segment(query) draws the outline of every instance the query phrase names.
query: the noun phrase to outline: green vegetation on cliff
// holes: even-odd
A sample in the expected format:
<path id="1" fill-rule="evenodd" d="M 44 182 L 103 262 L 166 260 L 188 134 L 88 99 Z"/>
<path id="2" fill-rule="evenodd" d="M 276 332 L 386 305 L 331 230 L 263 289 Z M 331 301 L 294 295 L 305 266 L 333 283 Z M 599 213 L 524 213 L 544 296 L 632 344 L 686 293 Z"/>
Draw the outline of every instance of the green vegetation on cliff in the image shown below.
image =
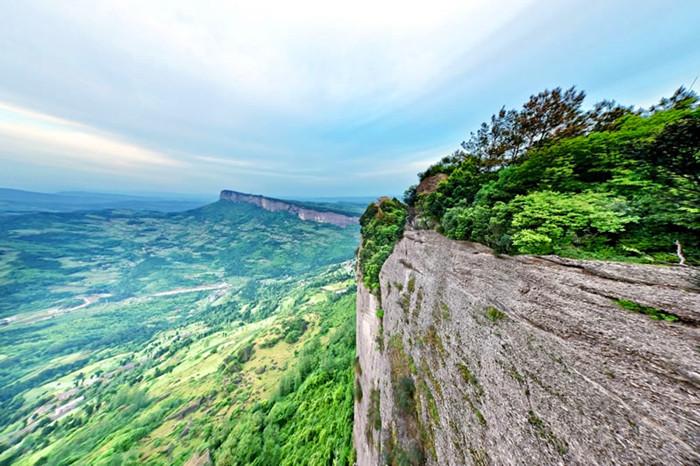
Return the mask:
<path id="1" fill-rule="evenodd" d="M 237 413 L 212 436 L 212 445 L 216 447 L 214 457 L 218 465 L 280 465 L 317 464 L 354 465 L 354 454 L 352 444 L 353 388 L 354 372 L 352 366 L 355 353 L 354 295 L 348 294 L 322 307 L 320 314 L 323 323 L 321 331 L 306 342 L 300 351 L 295 364 L 283 375 L 276 392 L 272 399 L 256 403 Z"/>
<path id="2" fill-rule="evenodd" d="M 396 199 L 382 198 L 375 203 L 370 204 L 360 218 L 362 241 L 358 257 L 360 270 L 362 275 L 363 282 L 371 292 L 376 293 L 379 288 L 379 273 L 384 262 L 392 252 L 395 244 L 401 238 L 407 218 L 407 209 L 405 205 Z"/>
<path id="3" fill-rule="evenodd" d="M 585 113 L 581 108 L 585 94 L 572 88 L 566 91 L 556 89 L 535 95 L 519 110 L 502 110 L 486 123 L 456 152 L 420 175 L 422 186 L 439 179 L 435 190 L 408 189 L 405 201 L 416 208 L 419 226 L 434 227 L 451 238 L 472 240 L 486 244 L 503 253 L 555 254 L 572 257 L 662 263 L 678 262 L 676 240 L 690 263 L 700 263 L 700 111 L 696 95 L 682 89 L 650 110 L 636 111 L 604 101 Z"/>

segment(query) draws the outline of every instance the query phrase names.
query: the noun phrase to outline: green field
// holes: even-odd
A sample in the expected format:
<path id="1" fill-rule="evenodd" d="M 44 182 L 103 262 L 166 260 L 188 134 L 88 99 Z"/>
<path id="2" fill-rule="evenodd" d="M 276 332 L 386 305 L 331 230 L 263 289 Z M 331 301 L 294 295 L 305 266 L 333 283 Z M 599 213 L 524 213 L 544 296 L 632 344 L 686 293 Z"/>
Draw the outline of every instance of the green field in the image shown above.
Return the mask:
<path id="1" fill-rule="evenodd" d="M 181 213 L 139 212 L 120 210 L 13 215 L 0 218 L 0 464 L 241 464 L 298 463 L 300 457 L 312 464 L 352 464 L 351 446 L 352 388 L 351 366 L 354 355 L 354 273 L 350 261 L 358 240 L 358 229 L 304 222 L 286 213 L 271 213 L 249 205 L 219 202 Z M 315 428 L 324 430 L 324 441 L 303 441 Z M 295 401 L 303 391 L 306 404 Z M 242 438 L 240 426 L 249 425 Z"/>

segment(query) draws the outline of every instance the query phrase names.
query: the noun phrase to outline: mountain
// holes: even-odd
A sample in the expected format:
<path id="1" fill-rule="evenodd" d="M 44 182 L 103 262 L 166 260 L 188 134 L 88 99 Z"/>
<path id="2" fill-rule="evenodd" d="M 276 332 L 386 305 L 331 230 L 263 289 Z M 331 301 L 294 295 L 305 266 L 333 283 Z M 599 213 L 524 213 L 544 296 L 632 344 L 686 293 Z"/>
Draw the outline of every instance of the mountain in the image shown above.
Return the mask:
<path id="1" fill-rule="evenodd" d="M 315 463 L 353 464 L 351 439 L 353 395 L 354 323 L 354 277 L 351 262 L 358 239 L 358 227 L 304 221 L 288 212 L 270 212 L 252 204 L 220 201 L 183 212 L 111 210 L 14 214 L 0 220 L 0 464 L 249 464 L 252 458 L 265 458 L 265 464 L 298 464 L 300 458 L 315 458 Z"/>
<path id="2" fill-rule="evenodd" d="M 520 110 L 500 110 L 454 153 L 421 173 L 419 185 L 408 188 L 404 201 L 384 197 L 369 206 L 360 218 L 362 240 L 357 254 L 356 395 L 353 435 L 358 464 L 422 465 L 551 464 L 697 464 L 700 460 L 698 396 L 700 392 L 698 334 L 700 319 L 700 107 L 697 96 L 683 89 L 650 110 L 634 110 L 603 101 L 584 113 L 581 92 L 557 89 L 533 96 Z"/>
<path id="3" fill-rule="evenodd" d="M 216 202 L 174 212 L 138 208 L 105 208 L 121 199 L 96 197 L 44 211 L 53 200 L 19 192 L 0 221 L 0 465 L 70 464 L 221 465 L 333 465 L 594 464 L 695 464 L 700 462 L 698 436 L 700 285 L 700 105 L 696 95 L 683 89 L 653 108 L 634 110 L 605 100 L 584 111 L 581 91 L 556 89 L 536 94 L 520 109 L 499 111 L 452 154 L 425 170 L 401 200 L 384 196 L 362 209 L 353 201 L 288 200 L 224 190 Z"/>
<path id="4" fill-rule="evenodd" d="M 223 190 L 220 195 L 220 200 L 241 203 L 252 204 L 271 212 L 287 212 L 296 216 L 302 220 L 306 220 L 321 223 L 327 223 L 343 227 L 358 224 L 359 217 L 353 215 L 354 211 L 343 210 L 330 203 L 303 203 L 292 201 L 288 201 L 266 197 L 261 195 L 248 194 L 229 190 Z"/>
<path id="5" fill-rule="evenodd" d="M 177 195 L 143 196 L 101 193 L 79 192 L 42 193 L 4 188 L 0 188 L 0 214 L 32 212 L 64 212 L 109 209 L 149 210 L 165 212 L 183 211 L 199 207 L 211 201 L 204 197 L 183 196 Z"/>

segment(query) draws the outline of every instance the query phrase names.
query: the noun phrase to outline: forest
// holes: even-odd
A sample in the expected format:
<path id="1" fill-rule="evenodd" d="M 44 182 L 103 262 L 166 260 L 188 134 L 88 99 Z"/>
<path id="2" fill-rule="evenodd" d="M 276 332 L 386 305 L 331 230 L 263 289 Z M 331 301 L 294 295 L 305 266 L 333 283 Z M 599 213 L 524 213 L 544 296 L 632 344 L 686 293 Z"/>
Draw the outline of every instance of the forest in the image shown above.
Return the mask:
<path id="1" fill-rule="evenodd" d="M 420 175 L 421 181 L 437 176 L 442 178 L 434 192 L 422 194 L 410 188 L 405 199 L 419 211 L 424 225 L 434 225 L 448 237 L 484 243 L 503 253 L 557 254 L 562 256 L 655 263 L 674 263 L 685 258 L 689 264 L 700 261 L 700 114 L 697 95 L 682 88 L 649 110 L 634 110 L 609 101 L 598 103 L 589 111 L 582 111 L 583 93 L 572 88 L 562 92 L 559 88 L 533 96 L 519 111 L 502 109 L 462 144 L 462 148 Z"/>
<path id="2" fill-rule="evenodd" d="M 367 207 L 361 219 L 362 244 L 359 261 L 365 285 L 375 293 L 379 286 L 379 270 L 401 236 L 408 217 L 414 228 L 434 229 L 453 239 L 483 243 L 504 254 L 553 254 L 577 258 L 663 264 L 700 264 L 700 101 L 694 92 L 681 88 L 649 109 L 636 109 L 608 101 L 599 102 L 584 111 L 585 92 L 573 88 L 546 90 L 532 96 L 519 110 L 502 108 L 465 140 L 459 149 L 419 174 L 420 183 L 405 190 L 404 204 L 396 199 L 383 198 Z"/>

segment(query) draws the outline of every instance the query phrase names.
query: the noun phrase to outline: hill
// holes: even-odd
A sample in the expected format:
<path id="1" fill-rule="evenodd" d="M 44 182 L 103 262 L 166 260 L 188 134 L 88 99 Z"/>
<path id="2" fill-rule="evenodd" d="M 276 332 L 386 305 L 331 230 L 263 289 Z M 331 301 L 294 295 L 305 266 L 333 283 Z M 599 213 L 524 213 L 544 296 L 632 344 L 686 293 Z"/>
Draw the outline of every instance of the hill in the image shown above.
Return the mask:
<path id="1" fill-rule="evenodd" d="M 0 391 L 0 464 L 185 464 L 204 464 L 210 459 L 222 464 L 241 464 L 236 455 L 251 455 L 270 442 L 277 446 L 268 458 L 315 454 L 319 464 L 330 458 L 352 464 L 349 420 L 352 415 L 352 387 L 354 278 L 349 264 L 358 238 L 358 229 L 303 221 L 284 212 L 269 212 L 252 205 L 221 201 L 188 211 L 173 213 L 120 210 L 12 215 L 0 221 Z M 255 428 L 246 429 L 244 441 L 239 426 L 253 421 L 260 434 L 251 445 Z M 270 438 L 266 419 L 272 415 L 277 434 Z M 327 431 L 323 445 L 308 439 Z"/>

